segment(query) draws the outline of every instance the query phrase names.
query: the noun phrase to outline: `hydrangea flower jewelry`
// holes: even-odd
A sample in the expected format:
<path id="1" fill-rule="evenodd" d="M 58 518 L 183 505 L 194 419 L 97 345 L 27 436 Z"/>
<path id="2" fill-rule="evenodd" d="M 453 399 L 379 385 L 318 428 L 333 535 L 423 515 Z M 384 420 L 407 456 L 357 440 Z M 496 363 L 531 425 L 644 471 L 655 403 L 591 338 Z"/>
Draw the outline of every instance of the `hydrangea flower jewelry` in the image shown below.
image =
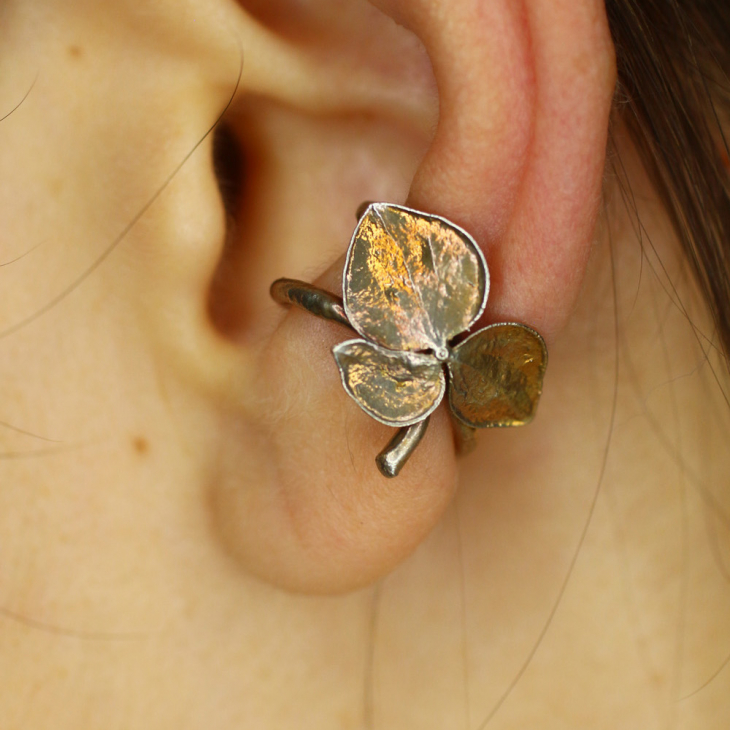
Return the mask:
<path id="1" fill-rule="evenodd" d="M 396 476 L 423 437 L 431 413 L 439 406 L 448 388 L 448 401 L 462 451 L 472 445 L 475 428 L 517 426 L 532 421 L 540 395 L 548 355 L 543 339 L 535 330 L 519 323 L 495 323 L 460 339 L 484 312 L 489 290 L 489 273 L 484 256 L 470 234 L 444 218 L 392 204 L 368 202 L 358 212 L 359 222 L 349 246 L 343 276 L 343 301 L 332 294 L 297 280 L 279 279 L 271 285 L 272 298 L 281 303 L 295 304 L 314 314 L 347 325 L 363 338 L 338 343 L 332 350 L 346 391 L 370 417 L 400 430 L 375 460 L 384 476 Z"/>

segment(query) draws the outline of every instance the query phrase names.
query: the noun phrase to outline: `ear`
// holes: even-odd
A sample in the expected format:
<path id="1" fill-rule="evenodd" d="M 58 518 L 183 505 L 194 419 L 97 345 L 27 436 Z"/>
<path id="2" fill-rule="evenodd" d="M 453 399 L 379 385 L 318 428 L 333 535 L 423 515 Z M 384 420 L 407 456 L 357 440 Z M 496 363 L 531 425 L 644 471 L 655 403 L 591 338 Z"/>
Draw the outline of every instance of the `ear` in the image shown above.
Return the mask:
<path id="1" fill-rule="evenodd" d="M 284 0 L 245 7 L 241 21 L 247 64 L 242 86 L 250 91 L 228 116 L 228 124 L 245 151 L 247 178 L 236 206 L 230 244 L 218 268 L 212 294 L 197 281 L 197 298 L 211 297 L 215 325 L 229 346 L 219 347 L 202 321 L 178 367 L 199 372 L 208 393 L 217 393 L 224 424 L 212 490 L 217 529 L 231 553 L 248 569 L 267 580 L 291 589 L 326 592 L 350 589 L 378 578 L 416 547 L 442 514 L 455 489 L 457 472 L 449 420 L 442 407 L 434 415 L 423 443 L 396 481 L 384 480 L 372 460 L 394 432 L 364 415 L 344 392 L 330 349 L 348 336 L 337 325 L 272 305 L 267 296 L 271 280 L 280 276 L 305 278 L 337 293 L 357 203 L 364 199 L 391 200 L 447 217 L 472 233 L 485 252 L 493 284 L 485 319 L 523 321 L 553 340 L 569 315 L 579 289 L 591 247 L 600 196 L 608 122 L 614 83 L 613 50 L 600 0 L 377 0 L 378 10 L 364 3 L 321 5 L 290 24 Z M 427 133 L 435 116 L 434 77 L 438 95 L 438 124 L 432 139 Z"/>

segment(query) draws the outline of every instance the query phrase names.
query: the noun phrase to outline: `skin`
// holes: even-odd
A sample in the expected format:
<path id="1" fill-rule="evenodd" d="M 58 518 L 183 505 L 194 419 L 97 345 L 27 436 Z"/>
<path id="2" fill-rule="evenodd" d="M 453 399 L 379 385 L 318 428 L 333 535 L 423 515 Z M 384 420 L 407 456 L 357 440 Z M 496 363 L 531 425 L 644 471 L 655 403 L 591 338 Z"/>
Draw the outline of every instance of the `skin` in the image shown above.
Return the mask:
<path id="1" fill-rule="evenodd" d="M 0 272 L 0 373 L 3 385 L 0 479 L 0 725 L 4 728 L 316 728 L 433 729 L 478 727 L 501 728 L 725 728 L 730 720 L 727 668 L 699 692 L 730 654 L 730 554 L 726 382 L 721 359 L 707 343 L 712 324 L 678 253 L 670 227 L 617 119 L 613 125 L 620 173 L 605 158 L 615 64 L 601 4 L 593 0 L 274 1 L 9 1 L 0 11 L 0 102 L 9 112 L 33 84 L 26 101 L 0 125 L 2 256 Z M 545 334 L 551 358 L 537 421 L 525 429 L 482 433 L 475 453 L 457 462 L 444 408 L 435 413 L 425 441 L 397 481 L 384 481 L 372 461 L 392 432 L 364 416 L 342 390 L 330 351 L 344 331 L 268 300 L 269 281 L 283 275 L 311 280 L 336 291 L 357 205 L 365 199 L 398 201 L 451 218 L 476 235 L 490 266 L 493 287 L 484 321 L 522 320 Z M 234 94 L 225 119 L 244 151 L 248 169 L 228 230 L 207 136 L 186 160 Z M 630 183 L 649 245 L 643 258 L 618 182 Z"/>

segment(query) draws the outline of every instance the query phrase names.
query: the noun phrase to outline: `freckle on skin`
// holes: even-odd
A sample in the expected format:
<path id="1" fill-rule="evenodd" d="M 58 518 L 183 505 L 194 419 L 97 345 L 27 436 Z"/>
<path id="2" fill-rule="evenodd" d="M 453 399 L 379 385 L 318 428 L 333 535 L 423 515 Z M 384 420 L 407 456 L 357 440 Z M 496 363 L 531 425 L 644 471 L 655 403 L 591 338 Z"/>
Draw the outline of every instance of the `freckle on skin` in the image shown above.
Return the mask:
<path id="1" fill-rule="evenodd" d="M 81 58 L 83 54 L 82 48 L 76 45 L 68 46 L 68 53 L 70 57 L 77 59 Z"/>
<path id="2" fill-rule="evenodd" d="M 132 439 L 133 447 L 138 454 L 143 455 L 147 454 L 149 450 L 149 443 L 143 436 L 139 436 Z"/>

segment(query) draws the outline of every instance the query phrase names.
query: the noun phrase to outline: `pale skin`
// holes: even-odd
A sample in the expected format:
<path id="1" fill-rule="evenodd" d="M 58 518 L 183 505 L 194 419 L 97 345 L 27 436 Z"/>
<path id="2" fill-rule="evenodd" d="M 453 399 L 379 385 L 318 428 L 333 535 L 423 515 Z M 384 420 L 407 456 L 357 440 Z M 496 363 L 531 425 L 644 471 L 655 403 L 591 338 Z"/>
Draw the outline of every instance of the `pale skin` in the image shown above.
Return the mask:
<path id="1" fill-rule="evenodd" d="M 644 259 L 605 153 L 614 81 L 613 50 L 598 0 L 323 0 L 315 2 L 16 0 L 0 8 L 0 117 L 34 85 L 25 102 L 0 125 L 0 264 L 29 254 L 0 269 L 0 374 L 2 383 L 0 489 L 0 723 L 3 728 L 426 730 L 490 728 L 720 729 L 730 723 L 730 668 L 717 673 L 730 652 L 730 551 L 726 373 L 709 344 L 713 324 L 691 282 L 664 214 L 617 122 L 617 145 L 653 248 Z M 305 279 L 336 290 L 356 208 L 365 199 L 401 202 L 448 217 L 471 231 L 484 250 L 494 282 L 485 321 L 522 320 L 544 333 L 551 356 L 537 420 L 525 429 L 483 432 L 476 452 L 457 461 L 447 414 L 440 407 L 420 448 L 396 481 L 384 481 L 372 460 L 393 432 L 367 418 L 343 392 L 329 348 L 348 335 L 336 326 L 272 304 L 267 285 L 279 275 Z M 180 168 L 236 91 L 225 120 L 245 151 L 247 172 L 228 236 L 208 136 Z"/>

